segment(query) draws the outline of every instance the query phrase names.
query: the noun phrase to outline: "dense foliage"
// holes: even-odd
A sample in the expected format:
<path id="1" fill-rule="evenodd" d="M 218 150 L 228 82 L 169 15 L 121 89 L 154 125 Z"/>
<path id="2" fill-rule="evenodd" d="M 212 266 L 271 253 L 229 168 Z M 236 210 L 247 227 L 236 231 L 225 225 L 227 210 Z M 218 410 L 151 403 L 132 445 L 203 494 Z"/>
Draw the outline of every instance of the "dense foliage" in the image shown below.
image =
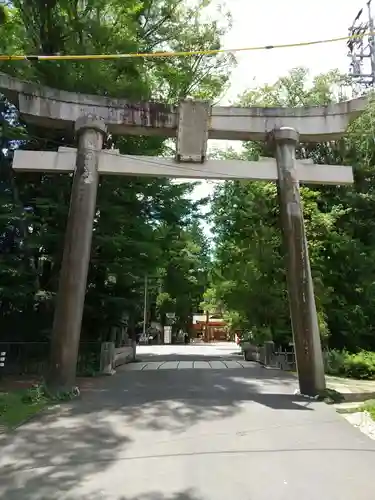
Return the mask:
<path id="1" fill-rule="evenodd" d="M 207 257 L 206 243 L 198 224 L 199 204 L 191 199 L 192 184 L 178 183 L 165 179 L 119 177 L 115 178 L 102 177 L 100 181 L 82 336 L 86 340 L 106 340 L 116 326 L 128 321 L 132 331 L 142 318 L 144 280 L 148 275 L 150 308 L 148 320 L 164 320 L 166 311 L 176 313 L 176 327 L 188 324 L 192 312 L 201 300 L 206 280 L 205 261 Z M 1 101 L 0 200 L 0 328 L 2 340 L 49 340 L 69 202 L 71 179 L 66 175 L 28 174 L 15 177 L 10 167 L 13 148 L 55 150 L 61 145 L 72 145 L 74 140 L 69 134 L 28 126 L 20 122 L 16 111 L 3 97 Z M 0 27 L 0 53 L 52 54 L 120 53 L 219 47 L 221 35 L 230 21 L 227 17 L 211 22 L 202 22 L 201 13 L 209 2 L 203 0 L 187 6 L 180 0 L 120 0 L 79 2 L 69 0 L 44 2 L 15 0 L 5 10 L 5 21 Z M 214 99 L 225 87 L 233 60 L 230 56 L 220 55 L 210 57 L 131 59 L 107 61 L 1 63 L 0 70 L 21 78 L 65 90 L 108 95 L 137 100 L 152 98 L 174 103 L 186 95 Z M 115 145 L 121 153 L 159 155 L 167 151 L 163 137 L 110 137 L 107 145 Z"/>
<path id="2" fill-rule="evenodd" d="M 371 351 L 366 351 L 362 350 L 357 353 L 350 353 L 345 350 L 338 350 L 332 349 L 325 353 L 326 372 L 331 375 L 338 376 L 342 376 L 347 378 L 364 379 L 375 379 L 375 353 Z"/>
<path id="3" fill-rule="evenodd" d="M 301 188 L 304 207 L 304 212 L 321 333 L 325 347 L 356 351 L 360 349 L 375 350 L 375 311 L 374 307 L 375 277 L 375 228 L 373 215 L 375 207 L 374 126 L 374 106 L 371 102 L 366 113 L 351 124 L 346 137 L 340 141 L 322 144 L 301 144 L 297 153 L 301 158 L 312 158 L 316 163 L 353 165 L 356 183 L 351 187 L 305 186 Z M 279 345 L 291 341 L 291 332 L 282 251 L 276 186 L 271 183 L 228 181 L 217 185 L 212 204 L 212 219 L 215 230 L 216 247 L 211 286 L 205 295 L 205 303 L 212 310 L 221 309 L 233 328 L 252 332 L 257 339 L 273 338 Z M 340 91 L 341 76 L 334 72 L 316 77 L 312 84 L 308 86 L 308 73 L 302 69 L 296 69 L 273 85 L 249 91 L 240 100 L 241 105 L 283 105 L 294 106 L 324 104 L 346 97 Z M 267 146 L 246 142 L 239 157 L 251 159 L 271 155 Z M 232 156 L 237 154 L 232 150 L 225 153 Z"/>

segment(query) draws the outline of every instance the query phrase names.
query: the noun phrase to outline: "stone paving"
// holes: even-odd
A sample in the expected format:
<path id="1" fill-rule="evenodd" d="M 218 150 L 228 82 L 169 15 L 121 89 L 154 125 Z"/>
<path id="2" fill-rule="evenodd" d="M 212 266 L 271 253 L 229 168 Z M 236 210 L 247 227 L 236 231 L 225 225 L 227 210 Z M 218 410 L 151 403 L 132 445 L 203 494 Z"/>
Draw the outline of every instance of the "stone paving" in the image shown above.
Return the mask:
<path id="1" fill-rule="evenodd" d="M 244 361 L 239 349 L 235 344 L 227 343 L 217 343 L 213 344 L 204 344 L 184 346 L 139 346 L 138 351 L 139 363 L 127 365 L 125 370 L 134 371 L 204 369 L 211 369 L 218 370 L 251 368 L 254 363 Z M 335 390 L 341 393 L 345 400 L 349 402 L 357 402 L 369 399 L 375 398 L 375 381 L 361 380 L 354 380 L 330 376 L 326 376 L 327 388 Z"/>
<path id="2" fill-rule="evenodd" d="M 333 389 L 340 393 L 346 401 L 351 402 L 359 402 L 367 399 L 371 399 L 375 398 L 375 380 L 355 380 L 336 377 L 326 376 L 326 382 L 328 388 Z"/>
<path id="3" fill-rule="evenodd" d="M 194 361 L 195 360 L 186 361 L 180 360 L 182 361 L 155 361 L 143 362 L 127 365 L 125 370 L 132 371 L 165 370 L 201 369 L 238 369 L 249 368 L 255 364 L 251 362 L 231 360 L 214 360 L 204 361 L 200 360 Z"/>

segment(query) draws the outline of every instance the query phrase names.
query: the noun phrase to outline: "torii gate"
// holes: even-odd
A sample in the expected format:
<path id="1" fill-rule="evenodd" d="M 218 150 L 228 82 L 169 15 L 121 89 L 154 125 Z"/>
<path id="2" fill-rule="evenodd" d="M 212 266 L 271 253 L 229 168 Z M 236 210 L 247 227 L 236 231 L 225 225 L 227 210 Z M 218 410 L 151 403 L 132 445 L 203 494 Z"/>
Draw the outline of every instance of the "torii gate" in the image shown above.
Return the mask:
<path id="1" fill-rule="evenodd" d="M 300 389 L 302 394 L 313 396 L 325 388 L 324 367 L 299 187 L 299 182 L 325 184 L 351 184 L 353 180 L 352 168 L 345 166 L 314 165 L 309 161 L 295 160 L 295 150 L 299 140 L 306 142 L 318 142 L 336 139 L 343 135 L 350 120 L 359 115 L 366 107 L 367 97 L 322 107 L 280 108 L 267 108 L 211 107 L 208 102 L 185 100 L 178 107 L 152 102 L 130 103 L 124 100 L 62 91 L 24 82 L 0 72 L 0 88 L 7 98 L 16 105 L 23 119 L 27 122 L 50 128 L 75 130 L 78 140 L 78 149 L 60 147 L 58 152 L 28 151 L 15 151 L 13 167 L 16 171 L 74 172 L 70 207 L 51 343 L 51 364 L 48 382 L 51 387 L 69 391 L 74 385 L 89 260 L 99 174 L 132 175 L 278 181 L 282 231 L 285 244 L 288 293 Z M 123 156 L 112 150 L 102 151 L 103 140 L 107 132 L 116 135 L 156 135 L 177 138 L 176 156 L 172 159 L 137 156 Z M 230 160 L 206 160 L 207 138 L 248 141 L 273 141 L 276 159 L 263 158 L 259 162 Z"/>

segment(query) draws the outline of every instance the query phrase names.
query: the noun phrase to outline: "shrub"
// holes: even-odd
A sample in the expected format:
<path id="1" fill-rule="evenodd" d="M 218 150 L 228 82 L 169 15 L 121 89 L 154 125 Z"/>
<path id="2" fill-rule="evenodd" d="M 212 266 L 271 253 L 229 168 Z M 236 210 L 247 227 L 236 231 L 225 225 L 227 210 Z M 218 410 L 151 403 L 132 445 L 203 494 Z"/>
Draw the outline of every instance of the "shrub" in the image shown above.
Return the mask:
<path id="1" fill-rule="evenodd" d="M 333 349 L 324 352 L 324 356 L 325 368 L 327 374 L 334 375 L 343 375 L 344 371 L 345 359 L 350 354 L 345 351 L 341 351 Z"/>
<path id="2" fill-rule="evenodd" d="M 331 350 L 325 353 L 325 359 L 326 373 L 330 375 L 336 375 L 350 378 L 375 380 L 375 352 L 363 351 L 353 354 L 346 351 Z"/>
<path id="3" fill-rule="evenodd" d="M 272 340 L 272 334 L 270 328 L 265 326 L 261 327 L 254 327 L 249 331 L 244 331 L 241 336 L 242 343 L 250 343 L 256 345 L 263 345 L 264 342 Z"/>
<path id="4" fill-rule="evenodd" d="M 345 360 L 345 372 L 348 377 L 356 378 L 361 379 L 375 379 L 375 353 L 373 352 L 362 351 L 356 354 L 348 355 Z"/>
<path id="5" fill-rule="evenodd" d="M 44 386 L 37 384 L 38 385 L 34 385 L 26 391 L 23 395 L 21 399 L 23 403 L 28 404 L 38 404 L 43 402 L 46 401 L 47 397 L 44 387 Z"/>

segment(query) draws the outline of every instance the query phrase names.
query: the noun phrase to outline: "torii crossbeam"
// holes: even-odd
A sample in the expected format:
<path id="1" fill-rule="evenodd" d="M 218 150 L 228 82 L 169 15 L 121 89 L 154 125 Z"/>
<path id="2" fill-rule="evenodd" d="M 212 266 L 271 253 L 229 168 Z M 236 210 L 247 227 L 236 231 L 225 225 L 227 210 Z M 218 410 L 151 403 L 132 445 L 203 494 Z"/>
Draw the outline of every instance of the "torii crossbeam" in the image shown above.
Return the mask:
<path id="1" fill-rule="evenodd" d="M 51 368 L 48 380 L 49 386 L 69 390 L 74 384 L 89 260 L 99 174 L 157 176 L 278 181 L 282 229 L 286 252 L 287 279 L 291 318 L 301 393 L 314 396 L 325 388 L 324 370 L 312 279 L 299 188 L 300 182 L 319 184 L 351 184 L 353 180 L 352 168 L 345 166 L 315 165 L 308 161 L 295 160 L 295 152 L 298 141 L 315 142 L 337 139 L 344 134 L 349 122 L 365 109 L 367 97 L 323 107 L 297 108 L 257 108 L 211 107 L 208 102 L 185 100 L 177 107 L 152 102 L 133 104 L 123 100 L 65 92 L 20 81 L 0 72 L 0 88 L 9 100 L 15 104 L 26 122 L 59 129 L 75 129 L 78 139 L 78 148 L 61 148 L 56 152 L 15 151 L 13 167 L 16 171 L 74 172 L 70 207 L 51 344 Z M 119 155 L 118 151 L 102 150 L 103 140 L 107 132 L 114 134 L 177 136 L 177 151 L 174 159 Z M 266 158 L 256 162 L 230 160 L 216 161 L 206 160 L 207 138 L 234 140 L 271 140 L 274 146 L 276 159 Z"/>
<path id="2" fill-rule="evenodd" d="M 257 161 L 231 160 L 207 160 L 202 164 L 191 162 L 186 162 L 178 164 L 174 158 L 169 158 L 146 156 L 135 156 L 121 155 L 115 150 L 103 150 L 99 153 L 98 162 L 98 174 L 103 175 L 114 175 L 181 178 L 202 179 L 231 180 L 240 179 L 268 181 L 274 182 L 278 180 L 277 164 L 275 159 L 262 157 Z M 34 151 L 16 150 L 14 155 L 13 169 L 20 172 L 41 171 L 48 173 L 70 173 L 74 172 L 76 165 L 77 148 L 59 147 L 58 151 Z M 311 160 L 296 160 L 297 177 L 300 183 L 313 184 L 344 185 L 353 183 L 353 175 L 352 168 L 348 166 L 326 165 L 314 165 Z"/>

